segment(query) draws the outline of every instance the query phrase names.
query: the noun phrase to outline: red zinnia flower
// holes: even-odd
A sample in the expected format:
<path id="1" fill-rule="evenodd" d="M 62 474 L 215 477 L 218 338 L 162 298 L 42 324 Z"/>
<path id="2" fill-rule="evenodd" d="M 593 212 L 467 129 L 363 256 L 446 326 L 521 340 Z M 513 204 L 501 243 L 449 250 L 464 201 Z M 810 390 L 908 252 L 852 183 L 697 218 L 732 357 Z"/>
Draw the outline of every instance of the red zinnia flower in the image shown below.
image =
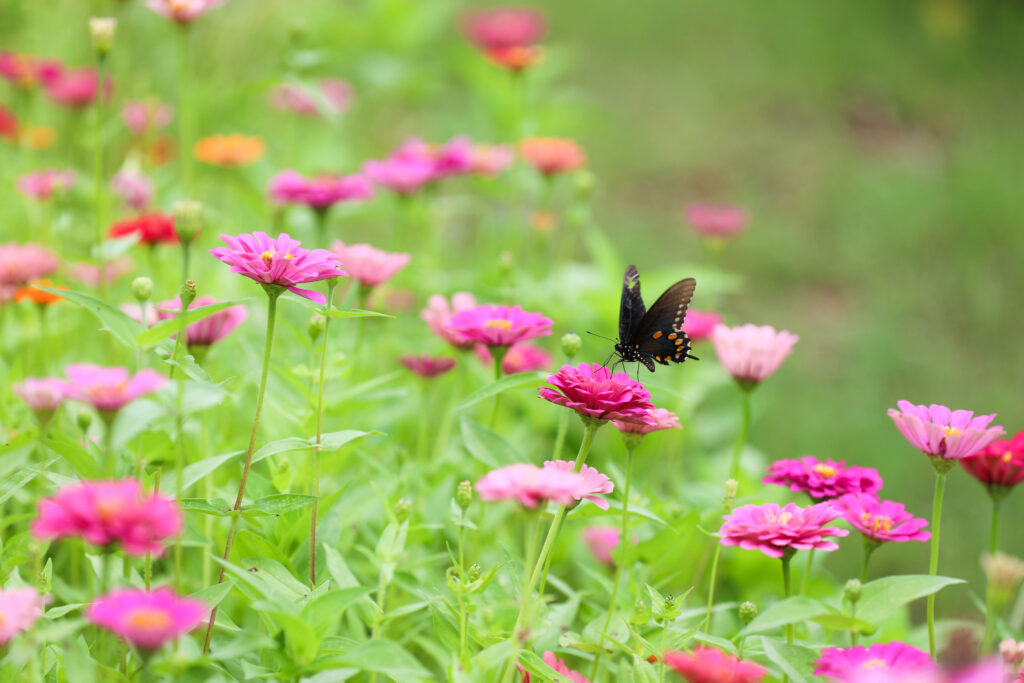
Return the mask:
<path id="1" fill-rule="evenodd" d="M 1002 498 L 1015 486 L 1024 480 L 1024 430 L 1008 440 L 1000 440 L 990 443 L 985 449 L 961 459 L 960 462 L 964 469 L 986 487 L 991 495 Z"/>
<path id="2" fill-rule="evenodd" d="M 123 237 L 136 232 L 139 236 L 139 243 L 144 245 L 151 246 L 163 243 L 173 244 L 179 241 L 174 224 L 174 220 L 172 216 L 158 212 L 142 214 L 136 217 L 120 221 L 111 226 L 108 233 L 111 237 Z"/>

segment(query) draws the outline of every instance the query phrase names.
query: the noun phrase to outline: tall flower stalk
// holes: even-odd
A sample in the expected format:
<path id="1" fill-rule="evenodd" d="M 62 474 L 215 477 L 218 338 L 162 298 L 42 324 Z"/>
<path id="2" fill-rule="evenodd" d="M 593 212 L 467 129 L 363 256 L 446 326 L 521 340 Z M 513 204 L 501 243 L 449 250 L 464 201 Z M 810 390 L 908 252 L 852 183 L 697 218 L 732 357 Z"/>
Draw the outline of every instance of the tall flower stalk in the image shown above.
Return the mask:
<path id="1" fill-rule="evenodd" d="M 338 279 L 334 278 L 327 281 L 327 299 L 324 309 L 324 325 L 319 366 L 315 445 L 313 451 L 313 472 L 312 491 L 313 499 L 311 515 L 310 538 L 309 542 L 310 550 L 310 588 L 316 588 L 316 532 L 318 517 L 318 510 L 321 469 L 321 452 L 323 401 L 325 378 L 325 372 L 328 344 L 328 336 L 331 318 L 330 311 L 332 305 L 334 292 L 338 284 Z"/>
<path id="2" fill-rule="evenodd" d="M 107 58 L 112 46 L 116 22 L 115 18 L 90 18 L 90 27 L 93 45 L 97 58 L 97 75 L 95 105 L 93 163 L 94 187 L 94 212 L 96 241 L 95 246 L 95 258 L 99 276 L 98 280 L 101 299 L 106 297 L 105 259 L 102 247 L 104 239 L 104 159 L 103 136 L 104 113 L 103 104 L 105 89 Z"/>

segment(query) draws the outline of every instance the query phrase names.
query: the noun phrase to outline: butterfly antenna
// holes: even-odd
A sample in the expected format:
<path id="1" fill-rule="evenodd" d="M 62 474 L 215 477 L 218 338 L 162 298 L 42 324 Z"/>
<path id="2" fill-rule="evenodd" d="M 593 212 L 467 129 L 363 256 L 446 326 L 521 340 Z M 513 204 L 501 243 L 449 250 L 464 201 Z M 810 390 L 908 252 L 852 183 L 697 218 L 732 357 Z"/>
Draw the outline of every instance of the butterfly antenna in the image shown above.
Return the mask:
<path id="1" fill-rule="evenodd" d="M 588 330 L 586 333 L 593 336 L 615 343 L 618 343 L 618 340 L 594 333 Z"/>

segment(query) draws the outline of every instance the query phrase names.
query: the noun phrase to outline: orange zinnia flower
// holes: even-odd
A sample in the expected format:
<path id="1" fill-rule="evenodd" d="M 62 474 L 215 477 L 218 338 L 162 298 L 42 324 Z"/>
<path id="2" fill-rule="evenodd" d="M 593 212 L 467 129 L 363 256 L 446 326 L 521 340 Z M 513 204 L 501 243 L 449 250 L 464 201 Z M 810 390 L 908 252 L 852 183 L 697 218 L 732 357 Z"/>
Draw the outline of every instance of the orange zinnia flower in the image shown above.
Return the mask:
<path id="1" fill-rule="evenodd" d="M 545 175 L 551 175 L 574 171 L 582 167 L 586 161 L 585 154 L 573 140 L 560 138 L 538 137 L 522 140 L 519 145 L 519 150 L 522 157 L 539 172 Z"/>
<path id="2" fill-rule="evenodd" d="M 194 155 L 197 160 L 209 164 L 226 167 L 235 167 L 251 164 L 260 158 L 265 150 L 265 142 L 258 136 L 249 137 L 238 134 L 231 135 L 214 135 L 199 140 L 194 147 Z"/>
<path id="3" fill-rule="evenodd" d="M 55 287 L 51 281 L 43 279 L 44 280 L 38 280 L 26 286 L 17 289 L 14 296 L 14 301 L 19 302 L 27 300 L 41 306 L 55 304 L 63 300 L 63 297 L 38 288 L 36 285 L 66 289 L 65 287 Z"/>

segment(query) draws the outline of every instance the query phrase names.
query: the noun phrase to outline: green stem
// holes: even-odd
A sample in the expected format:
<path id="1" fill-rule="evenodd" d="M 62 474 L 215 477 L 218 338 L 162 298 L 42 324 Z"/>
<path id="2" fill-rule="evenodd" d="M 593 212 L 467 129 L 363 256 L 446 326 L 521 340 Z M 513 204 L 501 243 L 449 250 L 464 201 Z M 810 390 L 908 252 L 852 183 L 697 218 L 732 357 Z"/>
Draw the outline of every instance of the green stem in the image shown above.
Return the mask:
<path id="1" fill-rule="evenodd" d="M 665 662 L 664 657 L 666 652 L 667 636 L 669 622 L 666 618 L 662 623 L 662 629 L 663 627 L 659 660 L 659 683 L 664 683 L 665 679 Z"/>
<path id="2" fill-rule="evenodd" d="M 730 478 L 739 481 L 740 467 L 740 460 L 748 435 L 751 419 L 750 389 L 741 386 L 741 418 L 740 427 L 734 447 L 731 461 L 730 472 Z"/>
<path id="3" fill-rule="evenodd" d="M 867 582 L 868 571 L 869 563 L 871 555 L 878 546 L 878 543 L 864 535 L 863 540 L 863 545 L 864 549 L 862 567 L 860 578 L 861 583 L 863 584 Z"/>
<path id="4" fill-rule="evenodd" d="M 186 282 L 189 280 L 190 260 L 192 239 L 181 241 L 182 271 L 182 282 Z"/>
<path id="5" fill-rule="evenodd" d="M 235 533 L 254 452 L 269 370 L 276 316 L 278 298 L 285 289 L 279 285 L 264 285 L 268 296 L 268 310 L 266 336 L 263 364 L 257 398 L 257 402 L 249 444 L 244 464 L 240 483 L 232 514 L 223 557 L 225 561 L 229 559 L 232 541 Z M 210 645 L 218 608 L 214 607 L 211 613 L 204 643 L 204 653 L 209 652 Z M 218 585 L 224 581 L 226 569 L 223 565 L 219 573 Z"/>
<path id="6" fill-rule="evenodd" d="M 569 411 L 562 411 L 562 414 L 560 418 L 552 458 L 552 460 L 560 460 L 568 429 L 569 419 Z"/>
<path id="7" fill-rule="evenodd" d="M 791 562 L 793 555 L 792 551 L 787 551 L 782 558 L 783 588 L 784 586 L 784 598 L 789 598 L 792 594 L 792 581 Z M 787 624 L 785 628 L 785 632 L 787 644 L 793 644 L 794 638 L 794 631 L 793 624 Z"/>
<path id="8" fill-rule="evenodd" d="M 508 350 L 508 347 L 491 347 L 491 351 L 493 355 L 494 371 L 494 378 L 496 382 L 502 378 L 502 366 L 503 360 Z M 489 424 L 491 430 L 495 428 L 498 416 L 501 397 L 501 393 L 496 393 Z"/>
<path id="9" fill-rule="evenodd" d="M 806 595 L 809 583 L 809 579 L 812 571 L 814 553 L 815 549 L 813 548 L 809 550 L 804 574 L 801 581 L 801 586 L 800 595 Z"/>
<path id="10" fill-rule="evenodd" d="M 460 614 L 459 618 L 460 638 L 459 660 L 464 669 L 468 664 L 468 648 L 467 644 L 468 614 L 465 603 L 465 590 L 467 575 L 465 564 L 464 553 L 465 508 L 461 513 L 463 523 L 459 525 L 458 538 L 459 568 L 459 585 L 460 589 L 458 598 Z"/>
<path id="11" fill-rule="evenodd" d="M 988 582 L 986 593 L 986 610 L 985 629 L 981 652 L 985 657 L 992 649 L 995 634 L 996 616 L 996 592 L 991 577 Z M 992 497 L 992 511 L 990 532 L 989 557 L 994 557 L 998 550 L 999 527 L 1000 517 L 1000 500 Z"/>
<path id="12" fill-rule="evenodd" d="M 311 519 L 309 548 L 310 556 L 310 588 L 316 588 L 316 535 L 321 469 L 321 450 L 322 428 L 323 400 L 325 380 L 325 370 L 328 345 L 328 336 L 331 318 L 328 314 L 332 306 L 334 292 L 338 284 L 338 278 L 333 278 L 327 281 L 328 292 L 324 311 L 325 317 L 319 369 L 316 427 L 316 437 L 314 451 L 312 495 L 313 499 Z"/>
<path id="13" fill-rule="evenodd" d="M 103 105 L 105 70 L 105 57 L 99 56 L 97 70 L 97 91 L 95 103 L 95 116 L 94 165 L 94 210 L 96 237 L 95 252 L 96 265 L 99 273 L 99 291 L 101 300 L 106 298 L 106 282 L 104 277 L 105 265 L 101 247 L 104 240 L 103 195 L 104 172 L 102 131 L 103 125 Z"/>
<path id="14" fill-rule="evenodd" d="M 183 194 L 187 197 L 192 197 L 191 189 L 192 179 L 192 146 L 190 124 L 189 98 L 190 80 L 190 47 L 189 24 L 185 23 L 180 25 L 179 41 L 178 73 L 178 106 L 179 142 L 179 153 L 182 175 Z"/>
<path id="15" fill-rule="evenodd" d="M 717 579 L 717 571 L 720 559 L 721 543 L 716 543 L 710 571 L 708 594 L 704 624 L 702 628 L 706 633 L 710 633 L 712 615 Z"/>
<path id="16" fill-rule="evenodd" d="M 184 372 L 175 373 L 175 366 L 171 365 L 171 372 L 173 377 L 176 373 L 176 408 L 175 415 L 177 447 L 175 457 L 175 486 L 176 496 L 181 499 L 184 487 L 183 474 L 188 458 L 184 427 Z M 183 532 L 175 538 L 173 559 L 174 565 L 174 585 L 176 590 L 182 592 L 182 574 Z M 185 316 L 188 310 L 185 300 L 181 298 L 182 305 L 179 314 L 180 323 L 174 349 L 175 359 L 183 339 L 187 339 L 186 331 Z"/>
<path id="17" fill-rule="evenodd" d="M 937 471 L 935 488 L 934 492 L 932 522 L 933 530 L 929 568 L 929 575 L 933 576 L 937 575 L 939 555 L 939 548 L 942 505 L 947 472 L 941 472 Z M 930 655 L 934 660 L 936 652 L 936 646 L 934 622 L 935 602 L 935 593 L 927 597 L 927 619 Z"/>

